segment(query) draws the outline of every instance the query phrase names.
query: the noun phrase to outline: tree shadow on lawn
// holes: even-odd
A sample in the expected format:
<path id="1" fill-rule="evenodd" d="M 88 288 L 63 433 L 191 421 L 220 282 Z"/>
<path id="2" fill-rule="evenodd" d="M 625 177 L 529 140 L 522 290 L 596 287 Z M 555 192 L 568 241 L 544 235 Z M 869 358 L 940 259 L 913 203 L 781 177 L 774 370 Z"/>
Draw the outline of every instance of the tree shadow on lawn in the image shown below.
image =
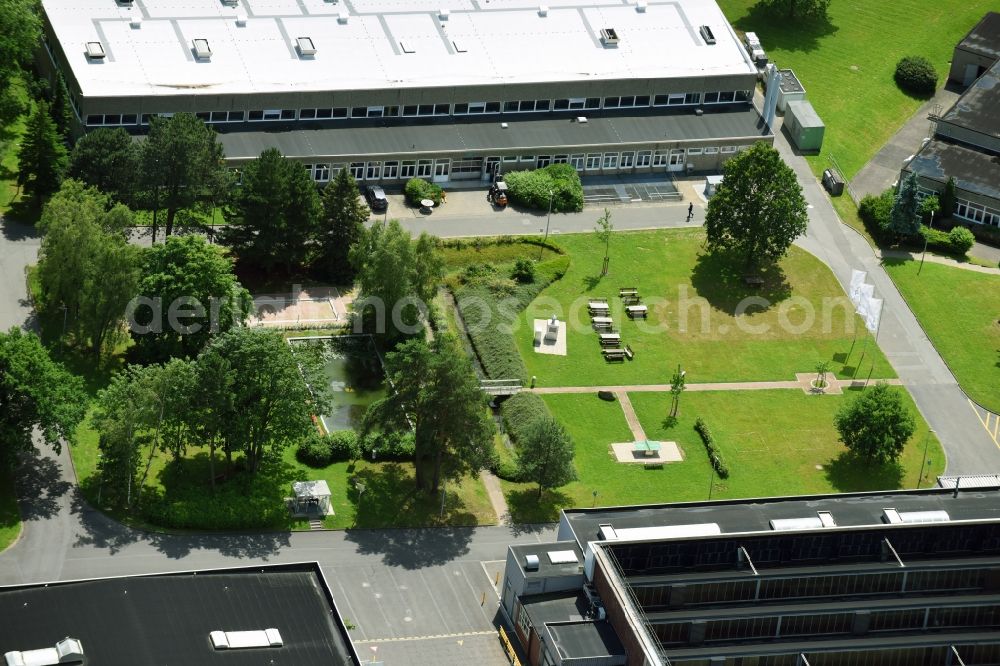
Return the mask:
<path id="1" fill-rule="evenodd" d="M 511 490 L 506 496 L 512 523 L 539 524 L 558 520 L 560 510 L 573 504 L 572 498 L 562 491 L 555 489 L 546 489 L 539 498 L 536 486 L 519 490 Z"/>
<path id="2" fill-rule="evenodd" d="M 443 564 L 467 553 L 473 533 L 472 528 L 476 523 L 475 515 L 465 510 L 464 502 L 453 492 L 446 494 L 444 518 L 439 517 L 441 505 L 440 494 L 428 495 L 416 489 L 412 475 L 399 464 L 385 464 L 377 468 L 365 468 L 355 473 L 348 484 L 348 498 L 356 507 L 356 524 L 368 527 L 388 527 L 404 524 L 424 526 L 452 523 L 435 529 L 416 528 L 379 529 L 349 529 L 346 534 L 347 539 L 356 543 L 360 553 L 382 553 L 385 564 L 411 569 Z M 358 482 L 366 486 L 363 494 L 358 491 Z"/>
<path id="3" fill-rule="evenodd" d="M 729 315 L 735 315 L 744 299 L 751 298 L 755 299 L 749 307 L 742 305 L 745 314 L 764 312 L 790 297 L 792 293 L 791 287 L 783 270 L 776 264 L 760 269 L 755 275 L 764 281 L 759 287 L 748 286 L 744 279 L 744 271 L 739 268 L 732 258 L 719 253 L 703 253 L 699 255 L 691 274 L 691 283 L 698 295 L 706 299 L 712 307 Z"/>
<path id="4" fill-rule="evenodd" d="M 789 20 L 784 13 L 773 10 L 764 0 L 752 6 L 746 14 L 733 23 L 734 27 L 744 32 L 752 31 L 757 33 L 766 51 L 774 49 L 795 52 L 809 52 L 819 47 L 821 39 L 837 32 L 838 28 L 827 18 L 818 18 Z"/>
<path id="5" fill-rule="evenodd" d="M 15 474 L 15 486 L 21 514 L 24 521 L 39 521 L 54 517 L 60 510 L 59 499 L 71 490 L 72 484 L 62 478 L 62 471 L 56 460 L 50 457 L 41 455 L 37 449 L 33 449 L 29 454 L 22 456 L 19 466 Z"/>
<path id="6" fill-rule="evenodd" d="M 887 490 L 899 489 L 902 485 L 904 474 L 903 468 L 899 463 L 878 464 L 856 455 L 849 451 L 845 451 L 827 463 L 824 468 L 827 479 L 838 492 L 853 492 Z"/>

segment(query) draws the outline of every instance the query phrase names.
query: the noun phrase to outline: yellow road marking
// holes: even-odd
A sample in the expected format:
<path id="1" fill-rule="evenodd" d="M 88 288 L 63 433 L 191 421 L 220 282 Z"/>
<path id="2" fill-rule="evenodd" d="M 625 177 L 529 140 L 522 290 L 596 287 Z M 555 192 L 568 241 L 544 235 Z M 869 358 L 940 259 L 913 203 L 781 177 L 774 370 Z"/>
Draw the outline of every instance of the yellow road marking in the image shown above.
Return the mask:
<path id="1" fill-rule="evenodd" d="M 997 447 L 1000 448 L 1000 439 L 998 439 L 998 431 L 1000 431 L 1000 416 L 993 414 L 985 409 L 985 420 L 980 412 L 980 408 L 970 399 L 968 402 L 989 436 Z M 991 430 L 991 422 L 995 419 L 996 420 Z"/>

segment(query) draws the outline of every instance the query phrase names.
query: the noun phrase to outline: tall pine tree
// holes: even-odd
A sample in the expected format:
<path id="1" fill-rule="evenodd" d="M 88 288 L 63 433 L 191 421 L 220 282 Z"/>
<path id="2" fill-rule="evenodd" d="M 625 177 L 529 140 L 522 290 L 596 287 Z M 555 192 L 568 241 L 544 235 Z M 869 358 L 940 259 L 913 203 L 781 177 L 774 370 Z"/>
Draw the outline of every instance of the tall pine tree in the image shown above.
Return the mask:
<path id="1" fill-rule="evenodd" d="M 64 140 L 68 140 L 70 133 L 72 114 L 70 109 L 69 94 L 64 77 L 61 72 L 57 72 L 56 78 L 52 85 L 52 101 L 50 109 L 50 113 L 58 131 Z"/>
<path id="2" fill-rule="evenodd" d="M 44 100 L 39 100 L 28 119 L 18 154 L 19 169 L 17 181 L 19 186 L 23 187 L 26 194 L 33 196 L 37 202 L 58 190 L 60 186 L 67 161 L 67 152 L 62 139 L 50 114 L 49 104 Z"/>
<path id="3" fill-rule="evenodd" d="M 370 217 L 370 209 L 362 202 L 356 181 L 347 169 L 341 169 L 332 181 L 327 185 L 322 194 L 323 214 L 320 224 L 320 239 L 322 247 L 322 261 L 324 269 L 333 281 L 339 284 L 350 284 L 354 281 L 355 271 L 349 260 L 349 250 L 361 237 L 364 231 L 364 223 Z"/>
<path id="4" fill-rule="evenodd" d="M 917 182 L 915 173 L 911 172 L 902 182 L 896 195 L 890 215 L 890 229 L 899 236 L 912 236 L 919 233 L 920 222 L 919 207 L 917 196 Z"/>

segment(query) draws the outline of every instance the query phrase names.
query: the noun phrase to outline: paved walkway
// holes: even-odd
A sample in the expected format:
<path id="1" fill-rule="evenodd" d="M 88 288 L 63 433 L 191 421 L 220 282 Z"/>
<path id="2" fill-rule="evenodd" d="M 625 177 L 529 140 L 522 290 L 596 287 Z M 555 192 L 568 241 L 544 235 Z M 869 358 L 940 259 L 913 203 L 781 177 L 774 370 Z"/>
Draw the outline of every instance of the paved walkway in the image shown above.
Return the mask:
<path id="1" fill-rule="evenodd" d="M 637 384 L 635 385 L 600 386 L 571 386 L 524 388 L 524 392 L 540 394 L 586 394 L 601 391 L 613 392 L 617 395 L 624 395 L 631 392 L 670 392 L 671 384 Z M 724 391 L 771 390 L 791 389 L 804 390 L 803 380 L 787 381 L 729 382 L 709 383 L 685 383 L 685 390 L 695 392 Z M 864 378 L 855 379 L 829 380 L 831 384 L 844 388 L 863 386 L 865 382 Z M 892 385 L 903 385 L 900 379 L 881 379 L 871 378 L 868 383 L 883 381 Z M 808 375 L 809 379 L 815 375 Z M 631 409 L 631 403 L 627 409 Z"/>
<path id="2" fill-rule="evenodd" d="M 928 252 L 925 258 L 926 263 L 933 263 L 945 265 L 965 270 L 987 274 L 1000 275 L 1000 267 L 994 268 L 981 266 L 965 262 L 961 262 L 949 257 L 942 256 Z M 900 258 L 914 260 L 920 260 L 922 253 L 899 250 L 882 250 L 877 253 L 881 258 Z"/>
<path id="3" fill-rule="evenodd" d="M 615 391 L 614 394 L 618 401 L 624 413 L 625 417 L 633 436 L 633 441 L 645 441 L 648 439 L 635 412 L 626 391 Z"/>
<path id="4" fill-rule="evenodd" d="M 493 473 L 488 470 L 482 470 L 480 473 L 480 478 L 484 485 L 489 499 L 497 518 L 497 525 L 509 525 L 511 521 L 510 511 L 498 479 Z"/>

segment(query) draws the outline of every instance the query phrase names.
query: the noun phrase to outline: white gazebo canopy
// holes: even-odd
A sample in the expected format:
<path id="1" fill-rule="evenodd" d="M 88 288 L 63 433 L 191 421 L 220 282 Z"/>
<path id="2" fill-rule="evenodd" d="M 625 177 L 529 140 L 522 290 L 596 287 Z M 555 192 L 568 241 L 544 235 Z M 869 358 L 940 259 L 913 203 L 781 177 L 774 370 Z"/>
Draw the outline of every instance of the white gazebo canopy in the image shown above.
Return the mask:
<path id="1" fill-rule="evenodd" d="M 315 507 L 321 515 L 331 515 L 333 511 L 330 505 L 331 492 L 326 480 L 316 480 L 312 481 L 301 481 L 292 483 L 293 495 L 293 507 L 296 513 L 304 513 Z"/>

